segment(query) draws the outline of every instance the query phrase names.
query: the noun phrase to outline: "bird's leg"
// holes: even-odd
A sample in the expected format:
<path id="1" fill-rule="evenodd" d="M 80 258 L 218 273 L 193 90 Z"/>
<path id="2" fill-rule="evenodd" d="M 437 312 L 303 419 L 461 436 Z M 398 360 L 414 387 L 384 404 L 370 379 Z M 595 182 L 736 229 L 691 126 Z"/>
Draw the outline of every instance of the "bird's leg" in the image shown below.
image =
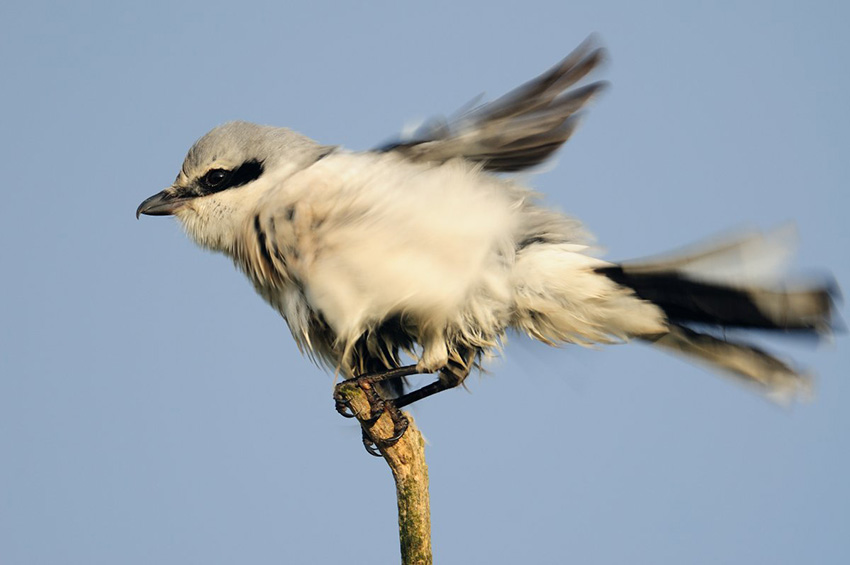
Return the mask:
<path id="1" fill-rule="evenodd" d="M 359 376 L 344 381 L 335 386 L 334 397 L 337 411 L 345 417 L 355 417 L 359 415 L 352 409 L 348 396 L 343 392 L 343 386 L 358 386 L 366 395 L 370 405 L 370 414 L 368 419 L 363 420 L 363 442 L 367 452 L 375 456 L 382 456 L 380 449 L 390 447 L 398 442 L 407 430 L 409 423 L 401 408 L 420 400 L 459 385 L 463 378 L 449 371 L 444 371 L 436 381 L 394 399 L 382 399 L 373 384 L 420 373 L 415 364 L 398 368 Z M 393 421 L 393 436 L 384 439 L 374 438 L 367 429 L 382 415 L 385 410 Z"/>
<path id="2" fill-rule="evenodd" d="M 381 456 L 380 448 L 390 447 L 398 442 L 404 434 L 409 424 L 408 419 L 400 409 L 405 406 L 448 389 L 456 387 L 463 380 L 453 374 L 446 372 L 436 381 L 397 398 L 384 401 L 382 409 L 387 411 L 392 419 L 394 426 L 393 436 L 385 439 L 375 439 L 363 428 L 363 439 L 367 452 L 376 456 Z"/>
<path id="3" fill-rule="evenodd" d="M 440 374 L 440 378 L 434 382 L 415 390 L 405 394 L 391 401 L 392 406 L 396 408 L 400 408 L 448 389 L 456 387 L 461 383 L 463 379 L 454 374 L 447 371 Z"/>
<path id="4" fill-rule="evenodd" d="M 457 386 L 462 382 L 462 378 L 450 372 L 443 372 L 438 380 L 397 398 L 385 401 L 384 408 L 390 416 L 394 424 L 394 433 L 392 437 L 384 439 L 373 439 L 364 428 L 363 438 L 365 447 L 370 454 L 380 456 L 380 448 L 390 447 L 399 441 L 407 429 L 409 421 L 400 408 L 443 391 Z"/>

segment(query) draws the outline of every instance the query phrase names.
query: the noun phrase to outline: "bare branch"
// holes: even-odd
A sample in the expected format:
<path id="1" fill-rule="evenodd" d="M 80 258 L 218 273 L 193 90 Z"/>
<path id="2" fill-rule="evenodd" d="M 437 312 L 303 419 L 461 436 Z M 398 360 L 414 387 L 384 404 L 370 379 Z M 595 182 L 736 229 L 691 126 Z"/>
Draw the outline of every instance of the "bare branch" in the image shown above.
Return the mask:
<path id="1" fill-rule="evenodd" d="M 403 565 L 432 565 L 430 517 L 430 507 L 428 470 L 425 458 L 424 440 L 410 414 L 404 413 L 410 421 L 408 429 L 397 443 L 391 447 L 380 449 L 391 470 L 396 484 L 400 546 Z M 370 412 L 370 405 L 363 391 L 354 386 L 343 386 L 340 392 L 349 399 L 356 414 L 367 416 Z M 368 430 L 371 436 L 377 438 L 387 438 L 393 435 L 394 425 L 388 414 L 384 413 Z M 358 418 L 362 426 L 366 426 L 363 419 Z"/>

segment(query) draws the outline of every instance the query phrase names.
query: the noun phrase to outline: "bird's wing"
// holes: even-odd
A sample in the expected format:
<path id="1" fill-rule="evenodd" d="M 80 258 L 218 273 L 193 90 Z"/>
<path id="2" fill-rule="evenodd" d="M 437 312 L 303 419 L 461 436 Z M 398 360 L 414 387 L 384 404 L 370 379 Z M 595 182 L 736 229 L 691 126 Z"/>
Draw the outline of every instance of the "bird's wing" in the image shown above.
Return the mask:
<path id="1" fill-rule="evenodd" d="M 577 126 L 581 108 L 606 86 L 606 82 L 594 82 L 577 88 L 569 89 L 598 67 L 605 57 L 605 52 L 592 35 L 563 60 L 546 72 L 494 101 L 477 106 L 449 121 L 442 119 L 431 119 L 410 138 L 394 141 L 379 148 L 380 152 L 397 152 L 414 161 L 440 162 L 459 157 L 482 164 L 485 170 L 500 172 L 515 172 L 540 164 L 553 154 L 571 135 Z"/>

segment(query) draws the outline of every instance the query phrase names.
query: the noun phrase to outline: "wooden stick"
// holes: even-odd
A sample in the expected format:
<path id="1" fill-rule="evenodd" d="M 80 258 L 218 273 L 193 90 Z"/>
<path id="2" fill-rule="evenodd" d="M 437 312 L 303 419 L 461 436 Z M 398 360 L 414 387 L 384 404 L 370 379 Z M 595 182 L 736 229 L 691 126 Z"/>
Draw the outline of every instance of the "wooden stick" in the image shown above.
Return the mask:
<path id="1" fill-rule="evenodd" d="M 400 546 L 403 565 L 431 565 L 433 561 L 431 545 L 429 483 L 423 438 L 410 413 L 404 412 L 410 423 L 403 436 L 394 446 L 379 449 L 391 470 L 396 484 Z M 359 415 L 367 418 L 370 412 L 370 405 L 364 392 L 357 387 L 348 385 L 342 387 L 340 391 L 350 402 L 361 424 L 365 426 L 364 421 Z M 367 430 L 373 438 L 388 438 L 393 435 L 394 427 L 392 420 L 386 412 Z"/>

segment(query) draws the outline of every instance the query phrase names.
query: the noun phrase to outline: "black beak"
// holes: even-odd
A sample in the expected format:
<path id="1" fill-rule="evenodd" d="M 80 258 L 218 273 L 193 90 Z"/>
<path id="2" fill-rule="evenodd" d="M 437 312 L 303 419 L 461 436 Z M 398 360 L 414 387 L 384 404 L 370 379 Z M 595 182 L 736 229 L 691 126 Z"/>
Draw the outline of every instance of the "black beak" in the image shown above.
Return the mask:
<path id="1" fill-rule="evenodd" d="M 154 216 L 171 215 L 189 199 L 184 197 L 177 196 L 166 189 L 144 200 L 139 206 L 136 211 L 137 220 L 141 214 Z"/>

